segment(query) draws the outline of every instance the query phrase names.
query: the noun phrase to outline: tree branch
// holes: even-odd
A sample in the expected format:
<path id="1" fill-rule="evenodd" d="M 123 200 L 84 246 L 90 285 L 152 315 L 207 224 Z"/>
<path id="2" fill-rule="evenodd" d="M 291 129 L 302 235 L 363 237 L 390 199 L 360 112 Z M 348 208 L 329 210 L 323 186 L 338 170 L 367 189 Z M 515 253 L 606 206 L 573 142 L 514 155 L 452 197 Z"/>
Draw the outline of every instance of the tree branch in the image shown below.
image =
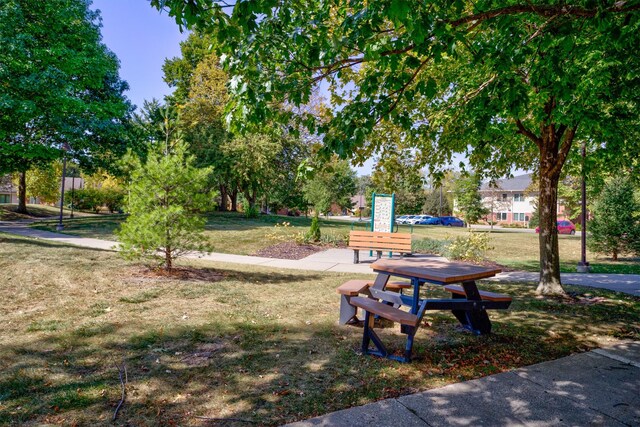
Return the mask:
<path id="1" fill-rule="evenodd" d="M 551 174 L 559 174 L 567 158 L 573 142 L 578 127 L 578 123 L 575 126 L 569 129 L 565 136 L 561 147 L 558 154 L 558 160 L 551 170 Z M 565 125 L 561 125 L 561 127 L 564 126 L 566 130 L 567 126 Z"/>
<path id="2" fill-rule="evenodd" d="M 535 143 L 540 150 L 541 148 L 542 142 L 540 138 L 537 136 L 531 131 L 524 126 L 520 119 L 516 119 L 515 122 L 518 128 L 519 129 L 517 133 L 519 133 L 525 136 Z"/>
<path id="3" fill-rule="evenodd" d="M 499 16 L 529 13 L 541 16 L 552 17 L 555 15 L 591 18 L 602 12 L 595 9 L 586 9 L 580 6 L 568 5 L 540 5 L 525 4 L 521 5 L 514 5 L 474 14 L 454 20 L 448 23 L 455 27 L 468 23 L 474 23 L 474 27 L 476 21 L 485 21 Z M 628 1 L 618 1 L 611 7 L 605 9 L 606 12 L 615 13 L 625 13 L 636 10 L 640 10 L 640 5 L 634 5 L 625 7 Z"/>

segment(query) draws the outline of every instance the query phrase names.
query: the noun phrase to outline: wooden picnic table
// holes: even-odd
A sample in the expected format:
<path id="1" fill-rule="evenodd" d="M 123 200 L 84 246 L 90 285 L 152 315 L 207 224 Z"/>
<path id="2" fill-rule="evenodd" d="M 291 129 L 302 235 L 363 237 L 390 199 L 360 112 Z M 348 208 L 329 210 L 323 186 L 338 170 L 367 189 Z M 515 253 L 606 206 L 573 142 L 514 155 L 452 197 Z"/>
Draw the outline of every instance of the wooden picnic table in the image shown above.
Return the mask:
<path id="1" fill-rule="evenodd" d="M 464 327 L 478 335 L 490 333 L 491 325 L 486 309 L 507 309 L 512 299 L 505 295 L 481 291 L 477 288 L 476 280 L 492 277 L 501 272 L 500 269 L 457 262 L 447 262 L 418 258 L 406 258 L 404 259 L 381 259 L 370 265 L 378 275 L 369 290 L 371 297 L 387 304 L 410 307 L 409 313 L 417 317 L 410 324 L 401 316 L 393 320 L 393 313 L 372 301 L 355 300 L 355 304 L 364 309 L 368 314 L 373 313 L 401 323 L 401 331 L 408 335 L 404 357 L 390 356 L 373 330 L 373 322 L 366 318 L 364 327 L 363 352 L 387 357 L 406 362 L 410 361 L 414 335 L 426 310 L 450 310 Z M 420 288 L 425 282 L 443 286 L 452 293 L 452 298 L 446 299 L 420 298 Z M 397 292 L 390 292 L 384 288 L 391 277 L 400 277 L 412 281 L 413 295 L 403 295 Z M 377 350 L 369 350 L 369 340 L 373 340 Z M 461 284 L 460 288 L 454 284 Z"/>

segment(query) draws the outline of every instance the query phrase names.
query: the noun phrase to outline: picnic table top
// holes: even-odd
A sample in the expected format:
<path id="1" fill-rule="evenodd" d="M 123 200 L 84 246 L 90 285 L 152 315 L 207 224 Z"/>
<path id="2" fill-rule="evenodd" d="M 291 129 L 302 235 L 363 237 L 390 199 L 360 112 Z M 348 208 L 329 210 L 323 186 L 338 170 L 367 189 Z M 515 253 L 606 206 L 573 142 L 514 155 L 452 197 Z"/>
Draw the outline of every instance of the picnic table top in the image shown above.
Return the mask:
<path id="1" fill-rule="evenodd" d="M 501 272 L 501 269 L 490 267 L 479 266 L 460 262 L 447 262 L 423 259 L 419 258 L 406 258 L 402 259 L 381 259 L 370 265 L 374 271 L 421 279 L 431 282 L 442 284 L 458 283 L 492 277 Z"/>

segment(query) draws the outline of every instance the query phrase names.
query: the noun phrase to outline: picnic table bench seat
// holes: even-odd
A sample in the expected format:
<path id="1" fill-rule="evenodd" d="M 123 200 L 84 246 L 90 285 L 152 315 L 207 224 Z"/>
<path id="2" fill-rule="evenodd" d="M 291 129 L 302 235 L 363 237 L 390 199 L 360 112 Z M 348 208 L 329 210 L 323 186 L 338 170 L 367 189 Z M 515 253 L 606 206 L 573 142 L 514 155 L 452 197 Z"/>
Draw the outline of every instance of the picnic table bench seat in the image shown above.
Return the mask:
<path id="1" fill-rule="evenodd" d="M 351 299 L 351 304 L 362 309 L 367 312 L 377 315 L 382 318 L 384 318 L 400 324 L 416 327 L 419 322 L 418 316 L 394 307 L 382 302 L 377 301 L 376 299 L 364 297 L 355 297 Z"/>
<path id="2" fill-rule="evenodd" d="M 370 295 L 368 289 L 375 282 L 368 280 L 355 279 L 345 282 L 336 289 L 337 293 L 341 295 L 340 314 L 340 319 L 339 323 L 343 325 L 355 320 L 358 321 L 357 316 L 357 308 L 351 302 L 352 298 L 362 294 L 365 295 Z M 401 292 L 405 289 L 411 288 L 411 283 L 401 281 L 387 282 L 385 289 L 394 292 Z"/>
<path id="3" fill-rule="evenodd" d="M 423 300 L 416 315 L 387 304 L 371 297 L 353 297 L 350 302 L 355 306 L 365 311 L 364 330 L 363 334 L 362 349 L 363 354 L 369 354 L 392 359 L 403 362 L 409 362 L 411 359 L 411 353 L 413 338 L 424 315 L 427 301 Z M 402 333 L 408 335 L 404 356 L 397 356 L 390 353 L 380 339 L 374 330 L 374 315 L 400 324 Z M 369 348 L 372 341 L 375 348 Z"/>
<path id="4" fill-rule="evenodd" d="M 482 300 L 492 301 L 507 302 L 511 302 L 512 300 L 511 296 L 503 294 L 492 292 L 480 290 L 479 289 L 479 293 Z M 451 295 L 459 295 L 466 296 L 463 286 L 453 285 L 446 285 L 443 289 L 453 294 Z"/>
<path id="5" fill-rule="evenodd" d="M 407 233 L 400 233 L 380 232 L 351 230 L 349 238 L 349 248 L 354 249 L 354 264 L 359 263 L 359 250 L 367 250 L 376 251 L 377 259 L 381 258 L 383 252 L 387 251 L 410 255 L 412 252 L 412 245 L 411 234 Z"/>

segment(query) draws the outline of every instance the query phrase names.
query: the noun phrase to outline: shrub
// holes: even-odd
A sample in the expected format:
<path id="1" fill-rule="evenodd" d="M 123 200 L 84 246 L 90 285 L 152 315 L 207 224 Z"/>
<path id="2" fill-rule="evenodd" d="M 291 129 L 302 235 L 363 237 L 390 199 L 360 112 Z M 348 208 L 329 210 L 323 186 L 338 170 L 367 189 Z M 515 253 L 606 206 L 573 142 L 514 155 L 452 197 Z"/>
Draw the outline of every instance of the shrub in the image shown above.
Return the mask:
<path id="1" fill-rule="evenodd" d="M 323 244 L 336 246 L 340 246 L 348 244 L 348 234 L 338 233 L 334 233 L 323 233 L 318 241 Z"/>
<path id="2" fill-rule="evenodd" d="M 427 238 L 423 238 L 425 239 L 417 240 L 412 242 L 412 251 L 418 253 L 422 253 L 440 255 L 444 255 L 447 251 L 449 244 L 451 244 L 451 240 L 439 240 Z"/>
<path id="3" fill-rule="evenodd" d="M 316 242 L 320 241 L 321 235 L 321 233 L 317 215 L 312 218 L 310 229 L 308 232 L 308 240 L 315 242 Z"/>
<path id="4" fill-rule="evenodd" d="M 101 190 L 97 189 L 89 188 L 82 189 L 74 190 L 73 197 L 71 201 L 76 209 L 88 211 L 93 211 L 98 214 L 105 201 L 104 194 Z"/>
<path id="5" fill-rule="evenodd" d="M 104 203 L 110 212 L 112 213 L 123 210 L 124 203 L 125 197 L 125 192 L 119 189 L 111 188 L 101 189 L 103 199 Z"/>
<path id="6" fill-rule="evenodd" d="M 247 206 L 245 210 L 244 209 L 244 214 L 246 218 L 256 218 L 258 217 L 260 213 L 258 208 L 254 205 L 255 206 Z"/>
<path id="7" fill-rule="evenodd" d="M 448 247 L 446 253 L 447 258 L 455 260 L 480 261 L 485 259 L 485 252 L 490 249 L 489 244 L 489 238 L 488 233 L 483 233 L 473 232 L 466 236 L 457 236 L 454 240 Z"/>

